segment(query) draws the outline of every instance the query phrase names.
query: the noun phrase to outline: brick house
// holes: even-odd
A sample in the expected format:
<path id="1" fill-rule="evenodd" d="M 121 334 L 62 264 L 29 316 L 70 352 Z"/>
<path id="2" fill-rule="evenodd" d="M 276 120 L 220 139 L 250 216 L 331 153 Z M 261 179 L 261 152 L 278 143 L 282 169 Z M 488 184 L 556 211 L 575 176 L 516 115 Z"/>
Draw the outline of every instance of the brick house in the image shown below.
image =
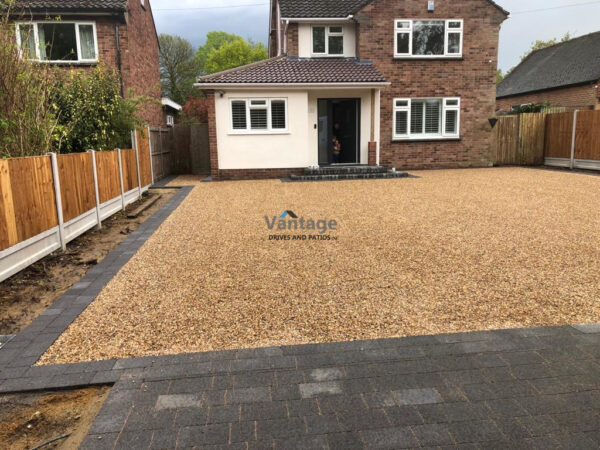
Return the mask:
<path id="1" fill-rule="evenodd" d="M 216 179 L 293 176 L 305 172 L 315 173 L 315 166 L 324 167 L 324 173 L 331 173 L 333 165 L 365 165 L 399 169 L 490 166 L 492 162 L 490 148 L 491 127 L 488 120 L 494 113 L 499 27 L 509 14 L 490 0 L 458 0 L 454 1 L 394 0 L 271 0 L 269 44 L 270 59 L 238 68 L 200 78 L 197 86 L 205 91 L 210 100 L 209 129 L 212 177 Z"/>
<path id="2" fill-rule="evenodd" d="M 151 126 L 164 126 L 164 116 L 162 111 L 159 66 L 159 43 L 149 0 L 17 0 L 11 14 L 18 28 L 17 39 L 24 55 L 32 59 L 51 63 L 69 70 L 74 68 L 83 69 L 95 66 L 101 61 L 121 73 L 122 95 L 145 95 L 157 100 L 156 104 L 146 103 L 139 115 Z"/>
<path id="3" fill-rule="evenodd" d="M 532 52 L 528 57 L 512 70 L 502 82 L 498 84 L 497 93 L 497 112 L 507 112 L 516 107 L 529 104 L 547 103 L 555 107 L 565 107 L 569 109 L 600 109 L 600 31 Z"/>

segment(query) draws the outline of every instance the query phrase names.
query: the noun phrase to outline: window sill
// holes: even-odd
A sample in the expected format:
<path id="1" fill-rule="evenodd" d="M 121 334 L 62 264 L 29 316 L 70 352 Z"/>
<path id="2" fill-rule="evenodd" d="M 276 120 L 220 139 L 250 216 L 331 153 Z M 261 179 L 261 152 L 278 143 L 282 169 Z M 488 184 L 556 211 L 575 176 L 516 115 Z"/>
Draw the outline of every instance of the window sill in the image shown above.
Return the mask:
<path id="1" fill-rule="evenodd" d="M 462 140 L 461 137 L 419 137 L 417 138 L 394 138 L 390 141 L 395 142 L 417 142 L 438 141 L 458 141 Z"/>
<path id="2" fill-rule="evenodd" d="M 31 61 L 40 63 L 45 64 L 61 66 L 91 66 L 96 65 L 100 62 L 98 61 L 49 61 L 31 60 Z"/>
<path id="3" fill-rule="evenodd" d="M 232 131 L 228 132 L 228 135 L 233 136 L 246 136 L 267 135 L 287 135 L 291 134 L 290 132 L 286 130 L 287 131 L 248 131 L 238 132 Z"/>
<path id="4" fill-rule="evenodd" d="M 442 60 L 459 61 L 464 60 L 464 56 L 429 56 L 431 57 L 423 56 L 394 56 L 393 59 L 396 60 L 407 60 L 430 61 L 437 61 Z"/>

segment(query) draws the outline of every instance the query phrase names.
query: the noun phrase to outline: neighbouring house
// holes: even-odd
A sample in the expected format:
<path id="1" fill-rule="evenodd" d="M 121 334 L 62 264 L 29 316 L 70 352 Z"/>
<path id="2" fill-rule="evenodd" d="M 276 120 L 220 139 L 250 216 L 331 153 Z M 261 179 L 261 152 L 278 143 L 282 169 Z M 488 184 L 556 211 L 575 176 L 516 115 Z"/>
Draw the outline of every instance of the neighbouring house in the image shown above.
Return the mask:
<path id="1" fill-rule="evenodd" d="M 497 86 L 497 111 L 506 112 L 524 105 L 546 103 L 555 107 L 564 107 L 568 109 L 600 109 L 600 32 L 596 32 L 545 48 L 533 52 L 511 71 L 503 81 Z"/>
<path id="2" fill-rule="evenodd" d="M 164 126 L 164 118 L 160 102 L 161 98 L 159 67 L 159 43 L 149 0 L 17 0 L 11 14 L 17 28 L 17 40 L 25 57 L 63 67 L 67 70 L 93 67 L 100 62 L 116 69 L 121 74 L 122 96 L 142 95 L 154 98 L 156 102 L 146 102 L 140 112 L 141 118 L 151 126 Z"/>
<path id="3" fill-rule="evenodd" d="M 487 120 L 494 115 L 499 27 L 509 14 L 490 0 L 404 0 L 271 0 L 269 44 L 270 59 L 200 78 L 196 87 L 204 90 L 209 100 L 209 135 L 212 179 L 289 176 L 302 173 L 303 169 L 335 163 L 373 165 L 404 169 L 454 167 L 479 167 L 492 165 L 490 146 L 491 126 Z M 341 145 L 341 154 L 335 155 L 334 137 Z"/>
<path id="4" fill-rule="evenodd" d="M 182 111 L 183 107 L 169 98 L 163 97 L 161 100 L 162 106 L 163 104 L 164 121 L 168 127 L 173 127 L 178 121 L 180 112 Z"/>

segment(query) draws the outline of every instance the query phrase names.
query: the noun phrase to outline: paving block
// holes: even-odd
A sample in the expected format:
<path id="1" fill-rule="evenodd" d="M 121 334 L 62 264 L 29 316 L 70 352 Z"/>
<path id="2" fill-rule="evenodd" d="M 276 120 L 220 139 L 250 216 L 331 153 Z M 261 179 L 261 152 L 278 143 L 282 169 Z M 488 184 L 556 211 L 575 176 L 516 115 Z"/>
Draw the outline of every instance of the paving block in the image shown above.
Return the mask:
<path id="1" fill-rule="evenodd" d="M 415 405 L 424 404 L 439 403 L 443 401 L 436 389 L 432 388 L 419 388 L 415 389 L 407 389 L 392 391 L 392 394 L 395 400 L 398 405 Z"/>
<path id="2" fill-rule="evenodd" d="M 159 395 L 155 407 L 156 410 L 167 409 L 171 409 L 189 407 L 200 407 L 202 404 L 202 398 L 194 394 L 167 394 L 165 395 Z"/>
<path id="3" fill-rule="evenodd" d="M 244 388 L 228 390 L 226 396 L 226 403 L 230 404 L 241 403 L 263 402 L 271 400 L 270 391 L 269 387 L 252 387 L 250 388 Z"/>
<path id="4" fill-rule="evenodd" d="M 418 442 L 410 427 L 404 427 L 400 428 L 387 428 L 375 430 L 366 430 L 361 433 L 364 441 L 367 448 L 379 449 L 383 448 L 390 449 L 409 448 L 418 447 Z"/>
<path id="5" fill-rule="evenodd" d="M 300 393 L 303 398 L 309 398 L 317 396 L 334 395 L 341 394 L 342 392 L 341 386 L 339 382 L 335 381 L 327 381 L 329 382 L 305 383 L 299 385 Z"/>

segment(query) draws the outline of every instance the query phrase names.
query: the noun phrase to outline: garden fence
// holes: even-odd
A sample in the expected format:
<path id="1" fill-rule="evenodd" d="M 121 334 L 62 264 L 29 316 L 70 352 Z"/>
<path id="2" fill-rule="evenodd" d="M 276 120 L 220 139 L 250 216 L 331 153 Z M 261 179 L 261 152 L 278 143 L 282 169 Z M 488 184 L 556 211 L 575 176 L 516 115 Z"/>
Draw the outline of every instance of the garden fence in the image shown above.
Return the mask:
<path id="1" fill-rule="evenodd" d="M 492 152 L 495 165 L 544 165 L 562 167 L 600 170 L 600 111 L 589 111 L 574 111 L 555 113 L 531 113 L 512 116 L 499 117 L 493 131 L 492 144 Z"/>
<path id="2" fill-rule="evenodd" d="M 0 282 L 54 251 L 66 248 L 66 244 L 93 227 L 101 227 L 102 221 L 141 197 L 153 182 L 151 160 L 147 135 L 139 132 L 132 133 L 133 149 L 120 149 L 109 151 L 80 153 L 59 155 L 52 153 L 46 156 L 0 159 Z"/>

